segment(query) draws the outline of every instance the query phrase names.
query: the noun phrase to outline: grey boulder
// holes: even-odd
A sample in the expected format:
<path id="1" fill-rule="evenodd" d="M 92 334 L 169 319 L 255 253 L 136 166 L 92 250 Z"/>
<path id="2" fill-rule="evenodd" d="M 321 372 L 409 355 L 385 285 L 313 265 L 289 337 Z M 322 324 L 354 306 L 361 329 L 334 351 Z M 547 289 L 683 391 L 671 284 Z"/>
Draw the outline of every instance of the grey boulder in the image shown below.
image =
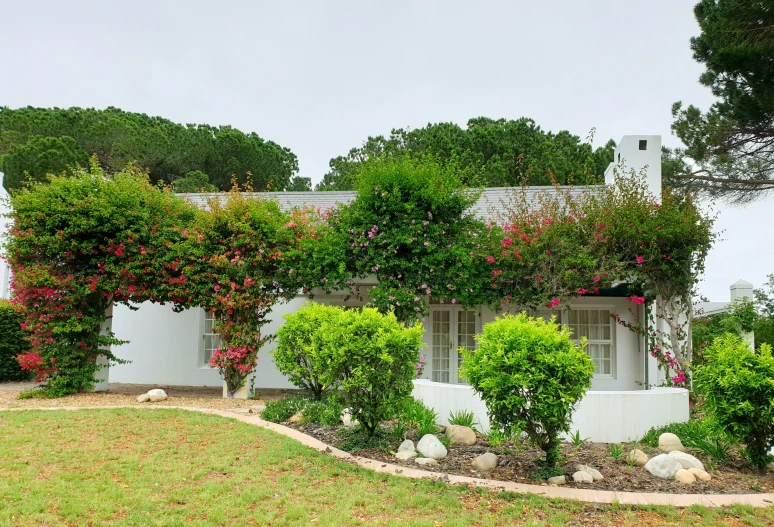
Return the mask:
<path id="1" fill-rule="evenodd" d="M 478 456 L 473 460 L 472 465 L 477 471 L 484 472 L 492 470 L 498 466 L 498 456 L 493 453 L 485 453 Z"/>
<path id="2" fill-rule="evenodd" d="M 647 471 L 654 476 L 664 479 L 673 479 L 678 470 L 682 470 L 683 468 L 681 464 L 674 458 L 666 454 L 660 454 L 649 460 L 644 467 L 646 471 Z"/>
<path id="3" fill-rule="evenodd" d="M 477 440 L 475 432 L 470 427 L 459 425 L 451 425 L 446 428 L 446 433 L 450 441 L 450 445 L 461 445 L 470 446 L 475 444 Z"/>
<path id="4" fill-rule="evenodd" d="M 424 458 L 440 459 L 445 458 L 448 452 L 446 448 L 436 436 L 431 434 L 426 434 L 418 441 L 416 449 Z"/>

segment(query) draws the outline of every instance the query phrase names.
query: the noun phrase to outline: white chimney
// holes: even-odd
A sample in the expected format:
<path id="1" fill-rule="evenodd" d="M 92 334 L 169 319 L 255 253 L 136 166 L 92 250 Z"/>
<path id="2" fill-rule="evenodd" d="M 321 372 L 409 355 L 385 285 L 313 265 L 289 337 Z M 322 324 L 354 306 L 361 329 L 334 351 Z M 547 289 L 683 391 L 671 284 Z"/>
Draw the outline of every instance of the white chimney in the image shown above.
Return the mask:
<path id="1" fill-rule="evenodd" d="M 613 161 L 605 171 L 605 184 L 612 184 L 614 179 L 614 168 L 622 166 L 626 172 L 633 170 L 638 174 L 643 174 L 650 192 L 660 201 L 662 180 L 661 169 L 661 135 L 628 135 L 623 137 L 616 147 Z"/>

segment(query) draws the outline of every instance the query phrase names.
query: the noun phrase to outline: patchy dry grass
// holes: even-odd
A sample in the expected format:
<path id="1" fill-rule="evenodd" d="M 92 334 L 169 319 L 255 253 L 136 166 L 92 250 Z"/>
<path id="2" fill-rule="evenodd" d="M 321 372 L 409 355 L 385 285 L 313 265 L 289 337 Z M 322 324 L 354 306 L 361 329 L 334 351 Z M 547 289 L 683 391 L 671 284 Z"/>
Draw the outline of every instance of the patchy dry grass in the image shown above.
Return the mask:
<path id="1" fill-rule="evenodd" d="M 0 526 L 79 525 L 155 526 L 268 525 L 354 526 L 358 525 L 453 526 L 545 525 L 558 526 L 751 526 L 774 525 L 774 510 L 739 507 L 717 510 L 598 506 L 572 502 L 550 501 L 539 497 L 500 494 L 378 474 L 340 462 L 272 432 L 221 417 L 175 410 L 138 411 L 134 409 L 1 412 L 0 424 Z"/>

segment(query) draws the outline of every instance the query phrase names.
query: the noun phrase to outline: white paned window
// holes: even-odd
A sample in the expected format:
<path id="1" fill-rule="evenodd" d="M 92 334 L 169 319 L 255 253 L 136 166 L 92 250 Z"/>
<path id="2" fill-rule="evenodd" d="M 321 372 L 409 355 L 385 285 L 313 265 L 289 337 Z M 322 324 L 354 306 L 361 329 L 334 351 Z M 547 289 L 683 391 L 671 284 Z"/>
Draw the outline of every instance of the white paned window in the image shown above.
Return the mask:
<path id="1" fill-rule="evenodd" d="M 475 349 L 476 345 L 474 337 L 476 333 L 476 311 L 458 311 L 457 316 L 457 330 L 458 348 L 465 348 L 469 350 Z M 466 383 L 466 379 L 459 374 L 462 363 L 463 357 L 457 352 L 457 360 L 458 382 L 464 384 Z"/>
<path id="2" fill-rule="evenodd" d="M 567 324 L 572 331 L 574 340 L 578 343 L 581 337 L 586 337 L 588 341 L 586 350 L 593 362 L 598 376 L 612 376 L 614 367 L 613 360 L 613 321 L 610 316 L 611 312 L 607 309 L 575 309 L 567 311 Z"/>
<path id="3" fill-rule="evenodd" d="M 448 383 L 450 378 L 450 367 L 451 341 L 450 337 L 451 327 L 451 311 L 447 310 L 432 311 L 432 381 L 438 382 Z"/>
<path id="4" fill-rule="evenodd" d="M 206 311 L 204 312 L 203 329 L 202 335 L 203 341 L 202 366 L 207 366 L 214 353 L 221 345 L 221 339 L 219 334 L 213 332 L 214 325 L 217 319 L 213 313 Z"/>
<path id="5" fill-rule="evenodd" d="M 569 326 L 575 343 L 579 343 L 582 337 L 586 337 L 588 343 L 586 349 L 595 366 L 595 376 L 610 377 L 614 376 L 615 360 L 614 333 L 614 322 L 611 316 L 611 309 L 593 309 L 582 307 L 578 307 L 570 310 L 563 310 L 543 308 L 529 310 L 529 315 L 550 321 L 552 316 L 556 315 L 556 322 Z"/>

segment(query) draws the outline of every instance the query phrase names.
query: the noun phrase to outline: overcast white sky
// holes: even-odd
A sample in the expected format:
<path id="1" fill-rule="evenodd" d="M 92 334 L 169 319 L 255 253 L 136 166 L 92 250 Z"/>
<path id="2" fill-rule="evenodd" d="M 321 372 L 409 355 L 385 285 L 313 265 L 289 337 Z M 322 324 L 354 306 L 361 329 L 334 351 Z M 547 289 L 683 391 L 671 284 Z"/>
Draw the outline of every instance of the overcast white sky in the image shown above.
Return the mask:
<path id="1" fill-rule="evenodd" d="M 0 0 L 0 16 L 4 21 L 0 36 L 0 106 L 117 107 L 186 123 L 231 125 L 287 146 L 298 156 L 301 174 L 317 182 L 326 171 L 329 159 L 359 145 L 370 135 L 387 134 L 393 127 L 422 127 L 429 122 L 452 121 L 463 125 L 471 116 L 514 119 L 526 115 L 550 131 L 566 129 L 584 138 L 595 127 L 597 144 L 629 134 L 661 134 L 666 146 L 680 145 L 670 131 L 670 105 L 679 99 L 705 108 L 713 102 L 709 91 L 697 82 L 703 68 L 692 59 L 688 41 L 699 30 L 691 12 L 696 0 L 635 0 L 387 1 L 161 1 L 115 2 Z M 740 209 L 722 205 L 718 225 L 725 237 L 709 257 L 702 292 L 713 300 L 727 300 L 729 285 L 741 277 L 760 287 L 768 273 L 774 273 L 774 237 L 769 233 L 771 200 Z"/>

